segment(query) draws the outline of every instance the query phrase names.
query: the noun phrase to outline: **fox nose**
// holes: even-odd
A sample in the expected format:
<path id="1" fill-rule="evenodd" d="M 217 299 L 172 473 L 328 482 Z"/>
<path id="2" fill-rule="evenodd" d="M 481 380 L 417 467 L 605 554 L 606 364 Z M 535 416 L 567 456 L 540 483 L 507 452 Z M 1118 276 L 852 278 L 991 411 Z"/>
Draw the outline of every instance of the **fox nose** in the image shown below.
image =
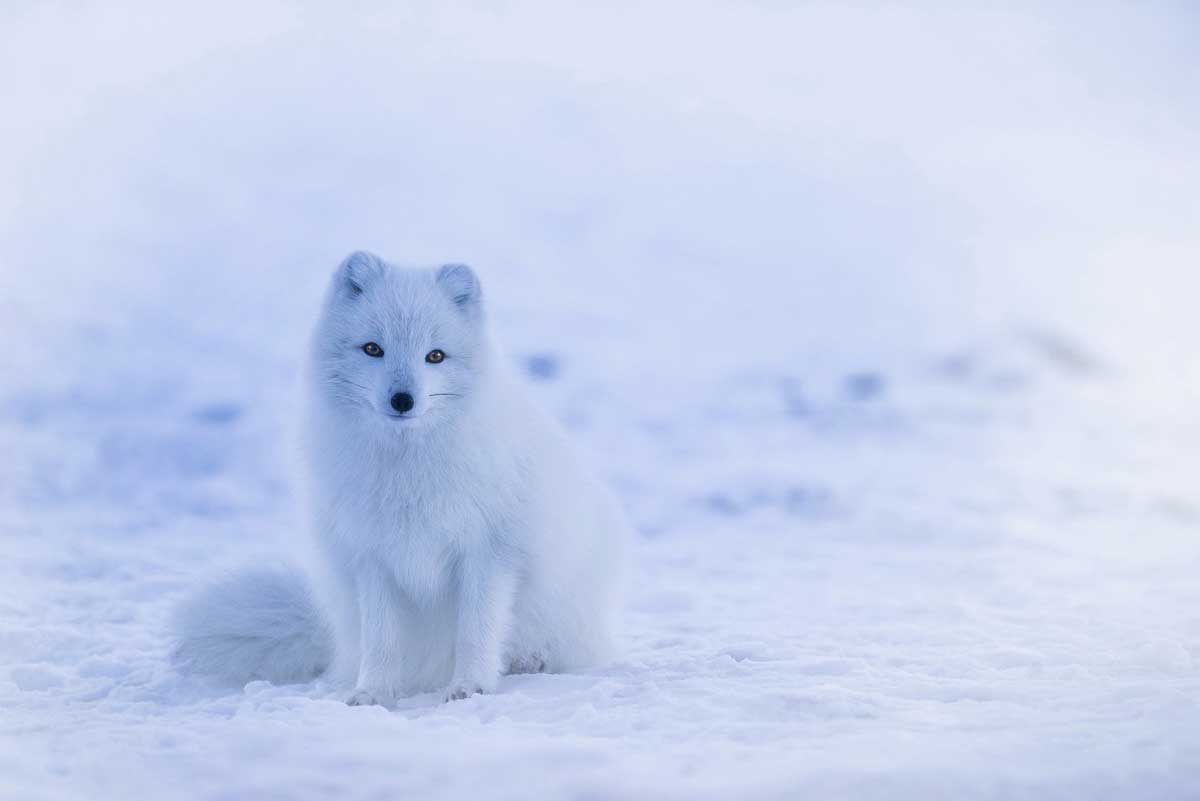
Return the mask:
<path id="1" fill-rule="evenodd" d="M 405 413 L 411 410 L 414 405 L 414 399 L 409 393 L 395 393 L 390 400 L 390 404 L 394 410 L 400 413 Z"/>

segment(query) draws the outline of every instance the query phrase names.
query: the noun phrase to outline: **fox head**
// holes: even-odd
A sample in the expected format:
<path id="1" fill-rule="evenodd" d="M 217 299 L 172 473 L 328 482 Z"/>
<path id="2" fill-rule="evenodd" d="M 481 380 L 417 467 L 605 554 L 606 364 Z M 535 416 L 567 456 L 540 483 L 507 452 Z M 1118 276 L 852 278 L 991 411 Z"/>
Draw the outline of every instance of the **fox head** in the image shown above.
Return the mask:
<path id="1" fill-rule="evenodd" d="M 345 413 L 362 417 L 399 430 L 433 424 L 452 417 L 466 406 L 478 384 L 488 356 L 480 282 L 467 265 L 447 265 L 433 269 L 411 269 L 392 266 L 371 253 L 355 252 L 341 262 L 332 279 L 314 341 L 315 373 L 323 398 Z"/>

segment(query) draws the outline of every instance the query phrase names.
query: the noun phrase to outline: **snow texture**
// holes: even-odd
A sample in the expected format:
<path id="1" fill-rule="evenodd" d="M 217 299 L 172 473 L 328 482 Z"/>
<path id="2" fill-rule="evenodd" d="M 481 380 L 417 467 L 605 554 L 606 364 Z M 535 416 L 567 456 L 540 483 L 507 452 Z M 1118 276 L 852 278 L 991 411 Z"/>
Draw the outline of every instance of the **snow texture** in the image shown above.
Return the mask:
<path id="1" fill-rule="evenodd" d="M 0 798 L 7 799 L 995 799 L 1200 799 L 1200 360 L 1195 359 L 1200 246 L 1196 14 L 1187 4 L 996 7 L 725 3 L 346 6 L 286 4 L 6 4 L 0 27 L 0 515 Z M 269 572 L 305 540 L 293 445 L 298 370 L 328 272 L 357 247 L 409 262 L 469 262 L 482 275 L 507 355 L 619 494 L 638 530 L 622 656 L 586 674 L 507 676 L 496 693 L 444 705 L 435 693 L 406 698 L 397 710 L 349 707 L 320 680 L 228 690 L 179 673 L 170 660 L 170 617 L 189 591 L 241 565 Z"/>

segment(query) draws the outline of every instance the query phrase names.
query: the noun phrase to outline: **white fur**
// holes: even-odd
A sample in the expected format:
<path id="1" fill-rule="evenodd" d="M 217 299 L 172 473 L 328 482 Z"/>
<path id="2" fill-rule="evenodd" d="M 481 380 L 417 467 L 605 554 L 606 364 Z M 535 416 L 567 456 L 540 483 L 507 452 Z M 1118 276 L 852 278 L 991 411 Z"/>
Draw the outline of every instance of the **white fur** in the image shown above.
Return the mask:
<path id="1" fill-rule="evenodd" d="M 307 583 L 295 571 L 281 568 L 252 568 L 214 583 L 186 601 L 176 612 L 175 625 L 181 635 L 174 657 L 177 665 L 189 671 L 212 676 L 226 683 L 242 685 L 251 680 L 268 680 L 279 683 L 308 681 L 323 673 L 331 662 L 334 642 L 324 618 L 318 610 Z"/>
<path id="2" fill-rule="evenodd" d="M 502 672 L 565 671 L 593 665 L 610 654 L 626 528 L 616 503 L 580 466 L 562 432 L 533 406 L 497 355 L 488 330 L 479 280 L 465 265 L 430 270 L 400 269 L 358 252 L 341 264 L 333 279 L 313 341 L 306 445 L 318 558 L 317 584 L 321 613 L 309 615 L 314 631 L 327 619 L 333 634 L 332 677 L 354 688 L 349 703 L 389 703 L 398 695 L 443 688 L 448 699 L 493 690 Z M 225 675 L 275 678 L 301 676 L 310 663 L 331 661 L 327 652 L 305 662 L 277 643 L 282 636 L 297 642 L 294 630 L 256 631 L 252 602 L 236 622 L 215 621 L 193 602 L 190 624 L 185 619 L 179 653 L 190 653 L 192 666 L 210 665 L 212 653 L 229 653 L 218 632 L 241 633 L 244 641 Z M 416 406 L 399 416 L 389 403 L 396 392 L 410 393 Z M 371 358 L 361 349 L 369 341 L 383 347 L 383 358 Z M 436 348 L 447 354 L 442 364 L 427 364 L 425 355 Z M 283 652 L 288 657 L 267 670 L 262 666 Z M 213 615 L 230 612 L 216 604 Z"/>

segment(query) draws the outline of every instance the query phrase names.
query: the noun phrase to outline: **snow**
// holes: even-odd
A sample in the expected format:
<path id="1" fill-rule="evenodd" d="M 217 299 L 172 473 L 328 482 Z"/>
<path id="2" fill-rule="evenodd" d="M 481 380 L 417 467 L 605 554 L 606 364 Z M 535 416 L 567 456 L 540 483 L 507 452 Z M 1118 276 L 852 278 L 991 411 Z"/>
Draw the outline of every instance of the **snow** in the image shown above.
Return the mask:
<path id="1" fill-rule="evenodd" d="M 323 9 L 314 4 L 216 5 L 203 8 L 27 5 L 3 12 L 0 73 L 7 109 L 0 133 L 0 667 L 0 797 L 17 799 L 614 798 L 1194 798 L 1200 785 L 1200 384 L 1194 299 L 1200 290 L 1195 18 L 1184 6 L 981 11 L 758 4 L 663 4 L 604 11 L 546 5 Z M 516 366 L 621 495 L 639 531 L 623 656 L 586 674 L 506 677 L 499 693 L 444 705 L 433 695 L 408 698 L 397 711 L 349 707 L 326 685 L 211 687 L 170 669 L 168 615 L 183 594 L 225 569 L 284 558 L 304 532 L 293 469 L 297 371 L 323 282 L 339 258 L 357 247 L 411 262 L 468 261 L 483 275 L 495 326 Z"/>

